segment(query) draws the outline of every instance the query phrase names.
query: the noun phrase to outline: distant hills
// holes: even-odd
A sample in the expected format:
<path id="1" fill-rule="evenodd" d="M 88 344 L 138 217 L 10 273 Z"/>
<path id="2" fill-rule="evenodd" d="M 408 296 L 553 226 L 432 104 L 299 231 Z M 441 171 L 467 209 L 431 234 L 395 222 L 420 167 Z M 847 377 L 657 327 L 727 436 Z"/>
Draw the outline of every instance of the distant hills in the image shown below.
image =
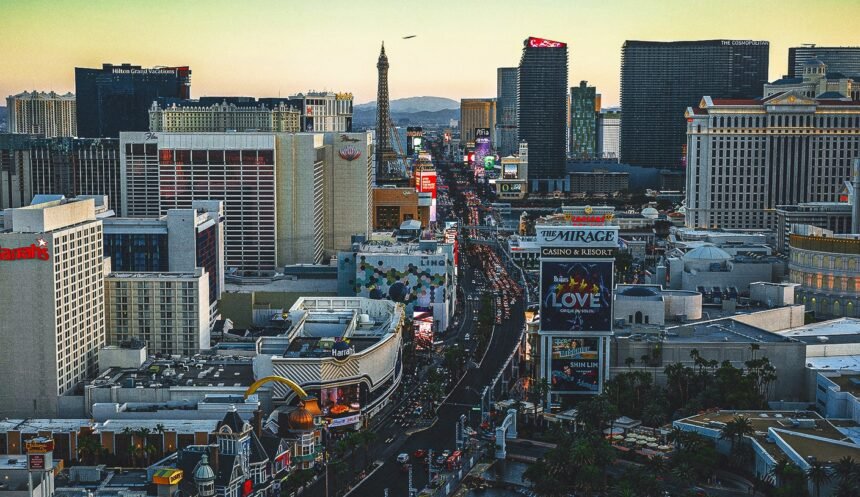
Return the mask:
<path id="1" fill-rule="evenodd" d="M 451 119 L 459 119 L 459 102 L 448 98 L 428 96 L 422 96 L 391 100 L 390 105 L 391 119 L 395 125 L 416 124 L 424 124 L 447 125 Z M 375 101 L 354 106 L 353 120 L 355 124 L 371 126 L 375 125 L 377 108 L 377 103 Z"/>
<path id="2" fill-rule="evenodd" d="M 449 98 L 429 96 L 421 96 L 417 97 L 410 97 L 392 100 L 390 102 L 390 112 L 395 113 L 435 112 L 442 110 L 451 109 L 458 110 L 460 105 L 459 102 Z M 377 105 L 376 101 L 374 101 L 364 104 L 355 105 L 353 110 L 366 110 L 371 109 L 375 111 Z"/>

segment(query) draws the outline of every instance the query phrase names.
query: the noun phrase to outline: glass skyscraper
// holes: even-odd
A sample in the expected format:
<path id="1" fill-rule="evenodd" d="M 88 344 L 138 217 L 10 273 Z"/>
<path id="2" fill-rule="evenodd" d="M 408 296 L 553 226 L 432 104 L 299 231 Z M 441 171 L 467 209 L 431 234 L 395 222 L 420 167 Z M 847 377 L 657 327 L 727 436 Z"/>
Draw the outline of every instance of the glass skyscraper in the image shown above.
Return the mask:
<path id="1" fill-rule="evenodd" d="M 769 42 L 750 40 L 716 40 L 668 42 L 628 41 L 623 44 L 621 70 L 621 105 L 620 162 L 644 167 L 677 168 L 684 167 L 686 136 L 685 109 L 690 106 L 696 107 L 704 95 L 720 98 L 752 98 L 761 96 L 768 76 Z"/>
<path id="2" fill-rule="evenodd" d="M 120 131 L 149 131 L 149 109 L 153 102 L 161 97 L 184 99 L 190 99 L 190 80 L 191 70 L 187 67 L 169 67 L 145 68 L 124 64 L 117 66 L 104 63 L 102 69 L 86 68 L 75 68 L 77 127 L 78 135 L 82 137 L 95 138 L 105 137 L 118 138 Z"/>
<path id="3" fill-rule="evenodd" d="M 826 64 L 828 73 L 839 73 L 852 78 L 856 81 L 860 78 L 860 47 L 818 47 L 814 45 L 795 47 L 789 47 L 788 72 L 788 77 L 803 77 L 803 63 L 815 57 Z"/>
<path id="4" fill-rule="evenodd" d="M 568 68 L 568 51 L 566 43 L 531 37 L 524 41 L 524 46 L 518 70 L 518 140 L 528 142 L 529 158 L 528 178 L 532 189 L 536 188 L 540 191 L 557 190 L 566 175 L 566 164 Z"/>
<path id="5" fill-rule="evenodd" d="M 494 141 L 497 150 L 502 157 L 514 154 L 518 149 L 517 122 L 517 90 L 518 68 L 514 67 L 497 68 L 496 131 L 496 137 Z"/>
<path id="6" fill-rule="evenodd" d="M 597 149 L 597 124 L 600 107 L 600 98 L 595 87 L 587 85 L 587 81 L 581 81 L 579 86 L 570 88 L 570 137 L 571 141 L 570 152 L 571 157 L 579 159 L 586 159 L 598 157 Z"/>

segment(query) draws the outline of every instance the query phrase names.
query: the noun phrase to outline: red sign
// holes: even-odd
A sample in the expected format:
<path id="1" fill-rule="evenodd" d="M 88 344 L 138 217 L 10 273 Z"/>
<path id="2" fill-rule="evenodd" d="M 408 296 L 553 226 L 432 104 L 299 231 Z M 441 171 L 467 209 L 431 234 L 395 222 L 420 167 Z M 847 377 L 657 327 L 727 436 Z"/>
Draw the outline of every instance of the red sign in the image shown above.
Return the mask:
<path id="1" fill-rule="evenodd" d="M 566 47 L 566 43 L 545 39 L 541 38 L 531 37 L 528 40 L 528 46 L 532 48 L 561 48 Z"/>
<path id="2" fill-rule="evenodd" d="M 600 215 L 577 215 L 575 216 L 571 216 L 570 219 L 572 225 L 605 225 L 605 220 L 604 216 Z"/>
<path id="3" fill-rule="evenodd" d="M 47 243 L 44 239 L 39 238 L 36 244 L 32 244 L 26 247 L 10 248 L 0 248 L 0 261 L 8 261 L 30 259 L 49 260 L 50 257 L 47 248 Z"/>
<path id="4" fill-rule="evenodd" d="M 251 494 L 253 490 L 253 482 L 250 478 L 244 482 L 242 489 L 242 496 L 245 497 Z"/>
<path id="5" fill-rule="evenodd" d="M 41 454 L 29 454 L 28 457 L 28 466 L 30 470 L 45 470 L 45 455 Z"/>
<path id="6" fill-rule="evenodd" d="M 431 193 L 431 198 L 437 198 L 436 180 L 437 176 L 435 171 L 422 171 L 417 173 L 417 189 L 419 193 Z"/>

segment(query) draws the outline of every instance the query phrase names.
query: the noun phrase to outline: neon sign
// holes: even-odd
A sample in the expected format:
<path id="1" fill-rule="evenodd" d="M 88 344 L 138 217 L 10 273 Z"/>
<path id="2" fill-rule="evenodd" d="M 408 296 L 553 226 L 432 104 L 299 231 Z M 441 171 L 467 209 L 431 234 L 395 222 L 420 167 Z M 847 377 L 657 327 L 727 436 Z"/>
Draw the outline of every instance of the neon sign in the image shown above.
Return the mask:
<path id="1" fill-rule="evenodd" d="M 7 261 L 33 259 L 44 260 L 49 260 L 50 258 L 47 248 L 47 243 L 44 239 L 39 238 L 36 244 L 32 244 L 26 247 L 10 248 L 0 248 L 0 261 Z"/>
<path id="2" fill-rule="evenodd" d="M 534 48 L 561 48 L 566 47 L 566 43 L 545 39 L 541 38 L 531 37 L 527 40 L 529 47 Z"/>

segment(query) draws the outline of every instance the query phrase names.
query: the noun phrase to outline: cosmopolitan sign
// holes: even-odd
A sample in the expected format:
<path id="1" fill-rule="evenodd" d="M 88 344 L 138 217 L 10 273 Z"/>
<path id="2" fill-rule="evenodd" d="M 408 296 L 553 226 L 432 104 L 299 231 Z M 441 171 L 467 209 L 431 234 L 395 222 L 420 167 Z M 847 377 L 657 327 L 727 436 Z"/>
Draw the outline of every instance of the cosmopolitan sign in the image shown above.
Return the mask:
<path id="1" fill-rule="evenodd" d="M 582 227 L 560 226 L 536 226 L 537 242 L 539 246 L 584 246 L 607 247 L 618 247 L 618 227 Z"/>
<path id="2" fill-rule="evenodd" d="M 47 248 L 47 242 L 41 238 L 36 243 L 25 247 L 10 248 L 0 247 L 0 261 L 8 261 L 34 259 L 43 260 L 49 260 L 50 258 Z"/>

